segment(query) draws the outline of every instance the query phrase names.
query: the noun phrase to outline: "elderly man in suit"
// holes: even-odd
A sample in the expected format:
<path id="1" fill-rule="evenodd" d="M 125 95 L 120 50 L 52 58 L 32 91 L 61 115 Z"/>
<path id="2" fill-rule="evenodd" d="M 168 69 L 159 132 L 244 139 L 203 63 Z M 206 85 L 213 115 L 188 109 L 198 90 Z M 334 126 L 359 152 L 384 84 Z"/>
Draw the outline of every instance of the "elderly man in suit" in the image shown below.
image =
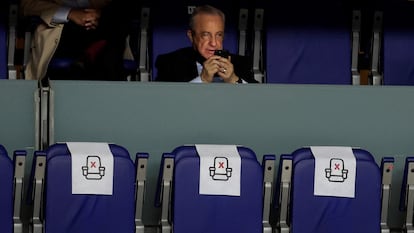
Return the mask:
<path id="1" fill-rule="evenodd" d="M 192 47 L 182 48 L 172 52 L 158 56 L 156 62 L 157 74 L 156 81 L 209 83 L 214 82 L 236 83 L 258 83 L 254 78 L 251 60 L 246 57 L 233 54 L 218 54 L 223 48 L 225 17 L 224 13 L 220 10 L 209 5 L 205 5 L 195 8 L 190 20 L 190 27 L 186 34 L 192 43 Z"/>

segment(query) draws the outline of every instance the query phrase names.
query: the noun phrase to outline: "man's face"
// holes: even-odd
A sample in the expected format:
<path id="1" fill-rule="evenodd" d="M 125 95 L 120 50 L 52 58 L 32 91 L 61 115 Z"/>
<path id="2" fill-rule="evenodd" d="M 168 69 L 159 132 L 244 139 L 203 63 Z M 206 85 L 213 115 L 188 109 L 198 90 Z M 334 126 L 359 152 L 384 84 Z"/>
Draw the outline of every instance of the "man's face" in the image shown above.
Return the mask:
<path id="1" fill-rule="evenodd" d="M 200 14 L 194 17 L 194 26 L 193 31 L 189 30 L 187 34 L 191 41 L 194 47 L 203 57 L 207 59 L 214 54 L 214 50 L 218 50 L 223 48 L 224 30 L 224 23 L 221 17 L 217 15 L 204 14 Z"/>

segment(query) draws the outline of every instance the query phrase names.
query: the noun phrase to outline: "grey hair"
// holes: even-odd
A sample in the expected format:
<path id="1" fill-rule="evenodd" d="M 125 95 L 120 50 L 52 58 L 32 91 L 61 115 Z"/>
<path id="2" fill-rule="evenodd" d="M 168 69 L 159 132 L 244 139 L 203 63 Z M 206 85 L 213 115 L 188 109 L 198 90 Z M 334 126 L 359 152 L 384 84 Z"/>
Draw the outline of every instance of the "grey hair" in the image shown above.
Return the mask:
<path id="1" fill-rule="evenodd" d="M 202 14 L 217 15 L 221 17 L 223 21 L 224 24 L 225 22 L 225 15 L 221 10 L 210 5 L 204 5 L 200 6 L 197 6 L 193 11 L 190 18 L 189 27 L 193 32 L 194 30 L 194 19 L 196 15 Z"/>

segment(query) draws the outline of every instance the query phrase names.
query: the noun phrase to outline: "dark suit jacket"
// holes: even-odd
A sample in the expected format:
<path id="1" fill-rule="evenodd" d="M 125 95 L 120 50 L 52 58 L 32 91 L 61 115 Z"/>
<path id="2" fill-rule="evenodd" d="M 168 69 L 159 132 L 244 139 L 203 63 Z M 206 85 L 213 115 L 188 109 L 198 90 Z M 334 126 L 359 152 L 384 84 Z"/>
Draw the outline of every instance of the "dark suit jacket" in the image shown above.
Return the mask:
<path id="1" fill-rule="evenodd" d="M 188 82 L 192 80 L 198 76 L 196 61 L 203 62 L 199 60 L 201 56 L 191 47 L 186 47 L 166 54 L 162 54 L 158 56 L 155 63 L 157 70 L 157 76 L 155 81 L 178 82 Z M 240 78 L 247 82 L 252 83 L 258 83 L 254 78 L 254 76 L 250 59 L 248 57 L 231 54 L 231 62 L 233 63 L 235 74 Z"/>

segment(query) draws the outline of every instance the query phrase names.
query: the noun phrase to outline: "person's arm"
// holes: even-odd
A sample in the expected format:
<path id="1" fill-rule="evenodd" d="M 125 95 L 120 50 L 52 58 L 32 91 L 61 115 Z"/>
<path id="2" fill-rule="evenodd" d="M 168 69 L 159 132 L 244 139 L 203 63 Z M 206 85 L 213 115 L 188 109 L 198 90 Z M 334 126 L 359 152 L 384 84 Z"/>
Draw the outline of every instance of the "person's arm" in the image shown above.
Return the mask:
<path id="1" fill-rule="evenodd" d="M 202 81 L 196 77 L 200 75 L 197 66 L 196 61 L 193 57 L 193 48 L 189 47 L 185 48 L 180 49 L 167 53 L 158 55 L 155 62 L 155 66 L 157 74 L 154 81 L 175 82 L 200 82 Z"/>
<path id="2" fill-rule="evenodd" d="M 69 22 L 69 20 L 68 16 L 71 10 L 71 8 L 69 7 L 61 6 L 63 7 L 59 7 L 57 11 L 53 16 L 52 19 L 52 23 L 59 24 L 61 24 Z"/>
<path id="3" fill-rule="evenodd" d="M 234 56 L 233 60 L 234 69 L 236 74 L 242 81 L 242 83 L 258 83 L 258 81 L 254 79 L 254 74 L 252 66 L 252 63 L 250 58 L 246 56 Z"/>
<path id="4" fill-rule="evenodd" d="M 69 22 L 71 20 L 77 23 L 76 20 L 76 12 L 79 12 L 77 17 L 78 18 L 79 18 L 78 22 L 82 22 L 81 21 L 80 19 L 82 15 L 80 14 L 79 13 L 82 13 L 83 9 L 87 9 L 91 7 L 89 1 L 90 0 L 76 0 L 78 1 L 68 2 L 66 3 L 70 5 L 61 5 L 58 9 L 56 13 L 54 15 L 52 19 L 52 23 L 60 24 Z"/>
<path id="5" fill-rule="evenodd" d="M 69 20 L 80 26 L 85 28 L 86 30 L 95 29 L 98 25 L 101 12 L 99 9 L 91 9 L 85 8 L 87 9 L 72 8 L 69 13 L 67 17 L 68 19 Z"/>
<path id="6" fill-rule="evenodd" d="M 58 24 L 67 23 L 69 20 L 81 26 L 86 27 L 86 29 L 92 29 L 96 27 L 98 20 L 100 16 L 100 10 L 96 9 L 88 9 L 89 5 L 89 2 L 84 0 L 74 2 L 73 6 L 69 6 L 61 5 L 52 0 L 22 0 L 21 4 L 21 8 L 24 16 L 37 16 L 41 18 L 43 22 L 47 24 L 48 26 L 53 27 Z"/>
<path id="7" fill-rule="evenodd" d="M 43 19 L 49 19 L 49 23 L 50 22 L 52 18 L 61 6 L 62 5 L 60 5 L 53 1 L 45 0 L 22 0 L 20 5 L 22 12 L 24 16 L 38 16 L 42 18 Z"/>

